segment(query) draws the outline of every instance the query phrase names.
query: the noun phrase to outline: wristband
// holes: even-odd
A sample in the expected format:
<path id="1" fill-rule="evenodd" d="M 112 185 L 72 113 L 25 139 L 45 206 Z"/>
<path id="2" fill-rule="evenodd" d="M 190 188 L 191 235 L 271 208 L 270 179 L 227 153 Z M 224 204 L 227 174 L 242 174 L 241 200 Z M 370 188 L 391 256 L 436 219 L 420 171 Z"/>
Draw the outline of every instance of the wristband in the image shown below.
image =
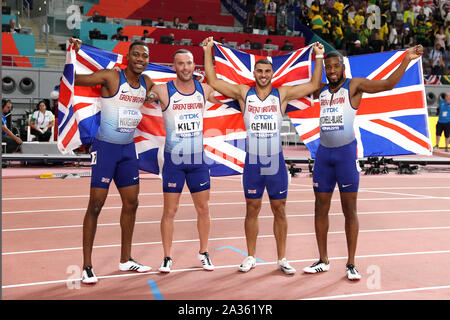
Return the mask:
<path id="1" fill-rule="evenodd" d="M 316 55 L 315 58 L 318 59 L 323 59 L 324 57 L 324 55 L 322 54 L 320 55 Z"/>

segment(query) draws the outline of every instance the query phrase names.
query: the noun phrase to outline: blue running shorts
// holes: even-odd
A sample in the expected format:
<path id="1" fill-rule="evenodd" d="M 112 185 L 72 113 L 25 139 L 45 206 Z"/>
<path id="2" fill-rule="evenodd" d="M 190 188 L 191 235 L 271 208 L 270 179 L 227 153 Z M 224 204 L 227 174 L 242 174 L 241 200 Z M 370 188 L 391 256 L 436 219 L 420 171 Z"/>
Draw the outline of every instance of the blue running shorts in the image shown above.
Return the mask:
<path id="1" fill-rule="evenodd" d="M 165 152 L 164 153 L 164 163 L 162 171 L 163 192 L 172 193 L 181 193 L 183 189 L 185 181 L 191 193 L 194 193 L 210 189 L 210 172 L 209 167 L 204 160 L 204 153 L 180 156 Z"/>
<path id="2" fill-rule="evenodd" d="M 315 192 L 319 192 L 332 193 L 337 182 L 340 192 L 358 192 L 360 173 L 361 169 L 357 157 L 357 143 L 355 139 L 353 142 L 343 146 L 334 148 L 330 148 L 320 145 L 316 153 L 313 171 L 313 187 Z"/>
<path id="3" fill-rule="evenodd" d="M 139 167 L 134 142 L 125 145 L 111 143 L 95 139 L 92 145 L 91 156 L 92 173 L 91 178 L 91 187 L 100 188 L 108 188 L 113 179 L 118 189 L 119 188 L 139 184 Z"/>
<path id="4" fill-rule="evenodd" d="M 249 199 L 257 199 L 262 198 L 264 190 L 266 189 L 270 199 L 284 199 L 287 197 L 288 189 L 288 175 L 283 154 L 281 151 L 279 154 L 268 156 L 254 156 L 247 153 L 243 172 L 243 185 L 245 197 Z"/>

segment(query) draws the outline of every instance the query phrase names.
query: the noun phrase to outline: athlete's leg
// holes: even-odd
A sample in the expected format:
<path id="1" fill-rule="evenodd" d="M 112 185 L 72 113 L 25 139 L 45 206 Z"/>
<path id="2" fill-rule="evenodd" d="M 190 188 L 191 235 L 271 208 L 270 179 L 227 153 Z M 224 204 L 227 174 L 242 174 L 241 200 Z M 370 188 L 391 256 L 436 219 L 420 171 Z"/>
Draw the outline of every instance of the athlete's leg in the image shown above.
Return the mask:
<path id="1" fill-rule="evenodd" d="M 122 202 L 122 207 L 120 220 L 121 232 L 121 255 L 120 262 L 123 263 L 127 262 L 131 257 L 131 252 L 132 240 L 136 217 L 136 213 L 138 205 L 139 184 L 125 187 L 118 188 L 121 198 Z"/>
<path id="2" fill-rule="evenodd" d="M 258 216 L 260 212 L 262 203 L 262 198 L 254 199 L 246 198 L 246 207 L 245 228 L 245 232 L 247 245 L 248 255 L 254 257 L 256 252 L 256 246 L 257 236 L 259 231 Z"/>
<path id="3" fill-rule="evenodd" d="M 179 202 L 181 193 L 176 193 L 164 192 L 163 212 L 160 229 L 161 231 L 162 240 L 164 253 L 164 257 L 171 257 L 171 251 L 173 238 L 174 228 L 174 219 L 179 206 Z"/>
<path id="4" fill-rule="evenodd" d="M 209 237 L 211 220 L 210 221 L 209 206 L 208 204 L 210 195 L 210 189 L 193 193 L 191 195 L 197 214 L 197 227 L 199 235 L 200 241 L 200 253 L 207 252 L 208 250 L 208 241 Z"/>
<path id="5" fill-rule="evenodd" d="M 359 228 L 359 223 L 357 215 L 357 192 L 340 192 L 341 204 L 342 208 L 345 218 L 345 229 L 347 242 L 348 252 L 348 258 L 347 265 L 351 264 L 355 265 L 355 254 L 357 245 L 357 241 Z"/>
<path id="6" fill-rule="evenodd" d="M 90 192 L 90 196 L 87 211 L 86 211 L 83 223 L 83 269 L 89 266 L 92 266 L 92 249 L 97 227 L 97 220 L 108 194 L 108 188 L 99 188 L 91 187 Z"/>
<path id="7" fill-rule="evenodd" d="M 327 237 L 329 226 L 329 220 L 328 216 L 331 203 L 332 193 L 320 192 L 315 192 L 315 230 L 318 247 L 320 258 L 325 264 L 329 263 L 328 259 L 327 246 Z"/>
<path id="8" fill-rule="evenodd" d="M 277 248 L 278 260 L 280 260 L 286 257 L 286 250 L 287 228 L 287 221 L 285 212 L 286 198 L 282 199 L 270 199 L 270 203 L 272 211 L 274 215 L 273 231 L 275 236 Z"/>

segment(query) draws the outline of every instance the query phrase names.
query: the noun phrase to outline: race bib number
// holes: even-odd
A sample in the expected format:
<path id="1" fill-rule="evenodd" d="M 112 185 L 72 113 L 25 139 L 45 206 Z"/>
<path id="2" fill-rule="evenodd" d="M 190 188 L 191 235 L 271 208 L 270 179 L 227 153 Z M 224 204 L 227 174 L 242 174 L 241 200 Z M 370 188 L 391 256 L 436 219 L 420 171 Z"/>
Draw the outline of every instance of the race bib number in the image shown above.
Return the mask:
<path id="1" fill-rule="evenodd" d="M 320 123 L 320 127 L 322 131 L 336 131 L 344 129 L 344 115 L 342 106 L 336 105 L 334 106 L 321 108 Z"/>
<path id="2" fill-rule="evenodd" d="M 447 117 L 447 111 L 443 111 L 442 115 L 443 117 Z"/>
<path id="3" fill-rule="evenodd" d="M 176 116 L 175 121 L 175 132 L 178 137 L 193 137 L 202 134 L 203 128 L 203 118 L 201 113 L 188 113 L 186 114 L 180 114 Z"/>
<path id="4" fill-rule="evenodd" d="M 142 118 L 142 115 L 140 111 L 136 109 L 120 108 L 119 107 L 118 127 L 117 131 L 122 132 L 134 132 L 135 129 L 138 125 Z"/>

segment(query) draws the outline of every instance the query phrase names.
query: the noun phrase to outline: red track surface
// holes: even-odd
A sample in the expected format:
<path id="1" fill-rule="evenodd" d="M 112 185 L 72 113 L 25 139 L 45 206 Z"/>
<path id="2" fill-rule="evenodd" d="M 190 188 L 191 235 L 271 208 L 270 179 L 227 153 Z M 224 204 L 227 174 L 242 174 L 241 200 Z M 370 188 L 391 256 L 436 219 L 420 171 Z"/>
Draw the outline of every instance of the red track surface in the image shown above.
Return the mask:
<path id="1" fill-rule="evenodd" d="M 201 300 L 206 299 L 251 299 L 288 300 L 317 298 L 328 299 L 450 299 L 450 187 L 450 175 L 446 173 L 425 173 L 411 176 L 392 174 L 380 176 L 362 176 L 358 204 L 360 231 L 357 252 L 357 267 L 363 277 L 360 282 L 350 282 L 345 278 L 346 247 L 343 217 L 337 191 L 333 197 L 328 240 L 331 268 L 329 272 L 316 275 L 305 275 L 301 269 L 318 259 L 318 255 L 313 224 L 314 198 L 309 173 L 302 173 L 291 181 L 287 203 L 288 229 L 287 258 L 298 271 L 294 276 L 288 276 L 277 270 L 275 241 L 272 230 L 273 218 L 265 195 L 259 222 L 260 229 L 257 247 L 257 258 L 265 261 L 246 274 L 236 271 L 244 255 L 226 246 L 246 252 L 244 229 L 245 204 L 240 177 L 212 178 L 210 209 L 212 220 L 209 250 L 217 270 L 210 272 L 203 271 L 196 256 L 199 246 L 194 209 L 189 194 L 183 194 L 175 226 L 173 253 L 174 269 L 172 273 L 164 275 L 157 273 L 163 255 L 159 225 L 162 209 L 161 181 L 154 176 L 142 175 L 140 202 L 133 242 L 133 257 L 142 263 L 153 266 L 152 272 L 146 274 L 126 273 L 118 271 L 120 248 L 120 229 L 119 225 L 120 201 L 116 188 L 112 187 L 101 215 L 94 245 L 93 260 L 95 271 L 100 280 L 95 286 L 87 286 L 79 283 L 82 254 L 81 245 L 82 223 L 88 199 L 89 178 L 71 179 L 52 179 L 20 178 L 3 180 L 2 219 L 2 294 L 4 299 L 156 299 L 147 280 L 154 280 L 163 299 Z"/>

